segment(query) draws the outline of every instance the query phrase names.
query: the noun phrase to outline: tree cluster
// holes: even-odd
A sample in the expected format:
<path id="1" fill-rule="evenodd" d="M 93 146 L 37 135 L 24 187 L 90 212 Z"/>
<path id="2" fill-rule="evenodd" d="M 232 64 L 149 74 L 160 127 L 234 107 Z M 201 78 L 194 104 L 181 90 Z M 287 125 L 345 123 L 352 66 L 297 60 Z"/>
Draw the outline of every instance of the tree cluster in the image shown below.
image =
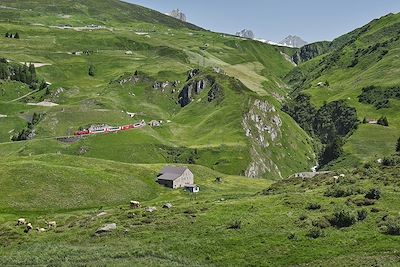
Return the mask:
<path id="1" fill-rule="evenodd" d="M 378 119 L 377 123 L 380 125 L 388 127 L 389 125 L 389 124 L 388 120 L 386 116 L 382 116 L 382 117 Z"/>
<path id="2" fill-rule="evenodd" d="M 24 83 L 28 85 L 33 89 L 43 89 L 47 86 L 44 80 L 39 81 L 34 64 L 25 65 L 17 64 L 12 64 L 8 63 L 6 59 L 0 57 L 0 79 L 7 80 L 11 80 L 18 81 Z"/>
<path id="3" fill-rule="evenodd" d="M 362 92 L 360 96 L 358 96 L 359 102 L 361 103 L 374 105 L 377 109 L 388 108 L 390 107 L 390 99 L 396 99 L 400 100 L 400 87 L 384 88 L 380 88 L 373 86 L 369 86 L 362 89 Z"/>
<path id="4" fill-rule="evenodd" d="M 283 106 L 283 111 L 287 113 L 307 132 L 312 136 L 318 138 L 324 146 L 324 148 L 320 156 L 320 165 L 324 165 L 338 158 L 343 152 L 342 146 L 345 138 L 351 134 L 353 130 L 357 128 L 358 122 L 356 109 L 348 106 L 344 101 L 337 101 L 326 103 L 319 109 L 317 109 L 311 104 L 309 95 L 299 94 L 297 97 Z"/>
<path id="5" fill-rule="evenodd" d="M 37 113 L 35 112 L 32 117 L 32 118 L 31 122 L 28 123 L 26 127 L 12 136 L 11 140 L 14 141 L 30 140 L 31 139 L 34 137 L 34 126 L 40 122 L 44 115 L 43 113 Z"/>

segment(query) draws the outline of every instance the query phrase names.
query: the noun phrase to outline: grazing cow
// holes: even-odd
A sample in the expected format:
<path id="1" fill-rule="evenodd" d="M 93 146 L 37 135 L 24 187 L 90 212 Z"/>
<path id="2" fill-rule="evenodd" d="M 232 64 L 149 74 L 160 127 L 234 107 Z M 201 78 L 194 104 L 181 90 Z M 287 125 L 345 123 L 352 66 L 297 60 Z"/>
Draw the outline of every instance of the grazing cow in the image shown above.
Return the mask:
<path id="1" fill-rule="evenodd" d="M 31 230 L 33 229 L 33 227 L 31 223 L 28 223 L 26 226 L 26 230 L 25 228 L 24 232 L 27 233 Z"/>
<path id="2" fill-rule="evenodd" d="M 17 220 L 17 222 L 16 226 L 22 225 L 26 225 L 26 219 L 22 218 L 21 218 Z"/>
<path id="3" fill-rule="evenodd" d="M 130 207 L 133 209 L 137 209 L 141 207 L 141 206 L 140 202 L 136 201 L 130 201 Z"/>
<path id="4" fill-rule="evenodd" d="M 43 232 L 47 231 L 46 230 L 45 228 L 36 228 L 36 231 L 40 233 Z"/>
<path id="5" fill-rule="evenodd" d="M 50 228 L 56 228 L 57 225 L 55 221 L 49 221 L 51 222 L 46 222 L 46 223 L 49 229 Z"/>

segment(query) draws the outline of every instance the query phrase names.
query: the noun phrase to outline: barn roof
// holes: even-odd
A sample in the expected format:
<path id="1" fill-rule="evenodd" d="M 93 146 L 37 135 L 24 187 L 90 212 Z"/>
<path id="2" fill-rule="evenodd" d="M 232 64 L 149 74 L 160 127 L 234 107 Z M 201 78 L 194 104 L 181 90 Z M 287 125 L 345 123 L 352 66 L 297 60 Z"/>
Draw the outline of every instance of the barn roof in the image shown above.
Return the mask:
<path id="1" fill-rule="evenodd" d="M 175 180 L 181 176 L 188 168 L 186 167 L 178 167 L 166 166 L 168 167 L 164 167 L 161 171 L 161 175 L 157 178 L 160 180 Z"/>

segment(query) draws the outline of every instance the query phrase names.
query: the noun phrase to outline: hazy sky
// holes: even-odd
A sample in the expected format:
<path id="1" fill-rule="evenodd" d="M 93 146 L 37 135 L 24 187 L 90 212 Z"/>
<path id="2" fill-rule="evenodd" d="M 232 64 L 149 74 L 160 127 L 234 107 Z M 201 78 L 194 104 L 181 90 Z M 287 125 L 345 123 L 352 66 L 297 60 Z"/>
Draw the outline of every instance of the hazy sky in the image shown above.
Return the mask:
<path id="1" fill-rule="evenodd" d="M 124 0 L 126 1 L 148 7 L 165 13 L 178 8 L 186 14 L 188 21 L 209 30 L 227 33 L 234 33 L 245 28 L 253 30 L 257 38 L 279 41 L 288 35 L 297 35 L 309 42 L 324 40 L 331 40 L 367 23 L 373 19 L 387 14 L 400 12 L 400 0 L 283 0 L 249 0 L 245 1 L 231 0 Z"/>

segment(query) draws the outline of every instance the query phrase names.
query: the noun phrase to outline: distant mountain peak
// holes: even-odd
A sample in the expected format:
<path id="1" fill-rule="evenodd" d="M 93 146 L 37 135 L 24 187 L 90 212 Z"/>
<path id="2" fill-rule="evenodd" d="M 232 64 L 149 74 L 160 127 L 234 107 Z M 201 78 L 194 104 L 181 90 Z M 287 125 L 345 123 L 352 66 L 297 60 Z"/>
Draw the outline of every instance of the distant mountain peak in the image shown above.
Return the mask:
<path id="1" fill-rule="evenodd" d="M 255 35 L 252 30 L 244 29 L 240 31 L 235 34 L 236 36 L 245 38 L 254 39 L 255 37 Z"/>
<path id="2" fill-rule="evenodd" d="M 169 13 L 167 14 L 170 16 L 185 22 L 187 21 L 186 15 L 181 11 L 179 9 L 175 9 L 173 10 Z"/>
<path id="3" fill-rule="evenodd" d="M 279 43 L 279 44 L 284 46 L 300 48 L 301 47 L 308 44 L 308 43 L 301 38 L 297 36 L 290 35 L 288 36 L 280 42 Z"/>

